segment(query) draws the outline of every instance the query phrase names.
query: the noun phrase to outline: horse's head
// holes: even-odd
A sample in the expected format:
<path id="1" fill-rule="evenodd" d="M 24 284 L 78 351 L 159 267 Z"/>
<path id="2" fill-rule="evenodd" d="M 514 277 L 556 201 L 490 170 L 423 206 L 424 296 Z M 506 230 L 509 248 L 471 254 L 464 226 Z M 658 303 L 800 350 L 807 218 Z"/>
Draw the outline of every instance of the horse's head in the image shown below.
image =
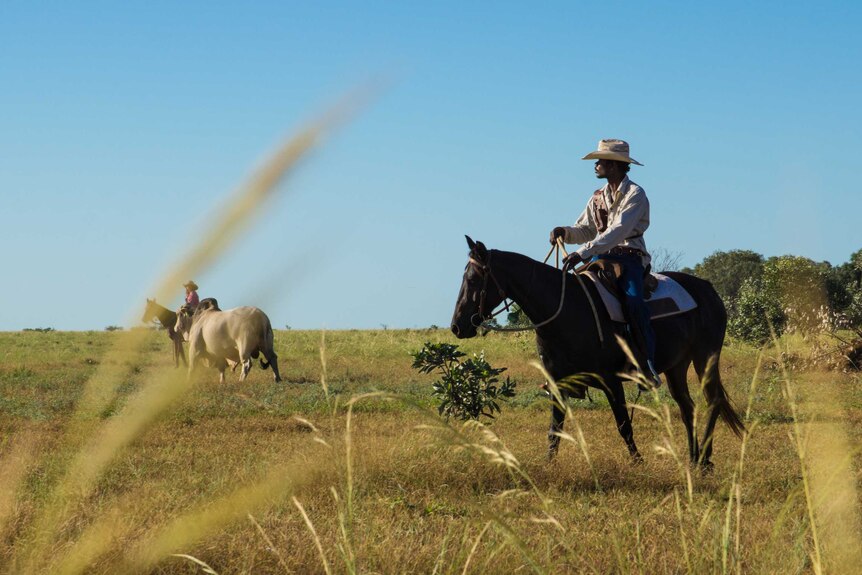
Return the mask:
<path id="1" fill-rule="evenodd" d="M 155 299 L 151 300 L 147 299 L 146 307 L 143 315 L 140 321 L 144 323 L 151 321 L 156 315 L 156 311 L 153 304 L 155 304 Z"/>
<path id="2" fill-rule="evenodd" d="M 492 275 L 490 267 L 490 253 L 482 242 L 475 242 L 467 235 L 467 243 L 470 248 L 469 259 L 466 267 L 451 324 L 451 330 L 459 339 L 474 337 L 477 333 L 477 329 L 485 319 L 489 318 L 494 308 L 502 302 L 504 297 Z"/>

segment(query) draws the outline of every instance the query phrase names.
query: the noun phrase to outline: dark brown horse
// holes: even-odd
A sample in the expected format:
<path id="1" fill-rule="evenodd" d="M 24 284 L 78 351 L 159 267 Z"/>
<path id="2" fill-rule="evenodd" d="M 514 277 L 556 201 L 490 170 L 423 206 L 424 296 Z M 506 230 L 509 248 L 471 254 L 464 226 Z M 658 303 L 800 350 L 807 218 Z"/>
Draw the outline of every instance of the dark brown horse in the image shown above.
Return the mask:
<path id="1" fill-rule="evenodd" d="M 652 321 L 656 342 L 656 369 L 666 376 L 670 393 L 679 406 L 687 434 L 691 461 L 710 468 L 714 427 L 719 415 L 739 437 L 744 430 L 744 425 L 730 403 L 720 378 L 719 361 L 727 320 L 724 304 L 709 282 L 684 273 L 666 273 L 688 290 L 698 307 L 686 313 Z M 627 369 L 628 360 L 623 350 L 610 334 L 622 334 L 624 327 L 611 321 L 603 306 L 598 307 L 599 318 L 605 337 L 604 344 L 600 343 L 597 326 L 584 288 L 571 275 L 565 285 L 564 305 L 556 318 L 536 329 L 537 348 L 546 369 L 556 381 L 576 374 L 596 374 L 600 380 L 588 379 L 589 385 L 605 392 L 620 432 L 632 457 L 639 461 L 640 456 L 634 440 L 620 373 Z M 475 337 L 478 327 L 506 297 L 517 303 L 533 323 L 540 323 L 554 316 L 561 302 L 562 271 L 519 254 L 488 249 L 480 242 L 475 242 L 467 237 L 470 253 L 450 329 L 459 338 Z M 694 428 L 694 404 L 688 390 L 687 369 L 693 362 L 709 406 L 703 441 L 699 443 Z M 557 453 L 565 415 L 564 407 L 552 401 L 552 417 L 549 435 L 549 458 Z M 595 302 L 600 300 L 591 281 L 585 284 Z"/>
<path id="2" fill-rule="evenodd" d="M 177 317 L 176 313 L 160 305 L 154 300 L 147 299 L 147 304 L 141 322 L 149 322 L 156 318 L 166 330 L 169 337 L 173 343 L 175 366 L 179 368 L 179 360 L 182 359 L 184 365 L 188 365 L 183 346 L 183 336 L 175 331 L 175 326 Z"/>

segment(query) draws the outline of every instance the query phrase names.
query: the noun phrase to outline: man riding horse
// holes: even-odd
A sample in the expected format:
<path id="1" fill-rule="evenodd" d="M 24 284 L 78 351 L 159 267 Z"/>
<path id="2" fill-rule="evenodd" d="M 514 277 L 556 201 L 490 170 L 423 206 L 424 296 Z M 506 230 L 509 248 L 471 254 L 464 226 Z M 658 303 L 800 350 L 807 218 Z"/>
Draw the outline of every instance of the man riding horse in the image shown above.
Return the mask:
<path id="1" fill-rule="evenodd" d="M 655 386 L 661 385 L 661 381 L 655 369 L 655 340 L 649 317 L 649 311 L 644 300 L 644 276 L 651 259 L 647 251 L 643 235 L 649 226 L 649 202 L 643 189 L 628 178 L 630 164 L 643 165 L 630 157 L 629 143 L 621 140 L 606 139 L 600 141 L 597 150 L 584 156 L 584 160 L 596 159 L 595 172 L 597 178 L 607 180 L 607 184 L 593 193 L 584 210 L 573 226 L 557 226 L 550 233 L 550 242 L 555 245 L 559 239 L 566 243 L 582 244 L 580 248 L 568 255 L 564 262 L 564 269 L 571 269 L 580 263 L 607 260 L 619 264 L 622 272 L 618 280 L 620 291 L 625 297 L 625 307 L 630 331 L 638 353 L 646 358 L 646 369 L 638 368 L 653 379 Z"/>

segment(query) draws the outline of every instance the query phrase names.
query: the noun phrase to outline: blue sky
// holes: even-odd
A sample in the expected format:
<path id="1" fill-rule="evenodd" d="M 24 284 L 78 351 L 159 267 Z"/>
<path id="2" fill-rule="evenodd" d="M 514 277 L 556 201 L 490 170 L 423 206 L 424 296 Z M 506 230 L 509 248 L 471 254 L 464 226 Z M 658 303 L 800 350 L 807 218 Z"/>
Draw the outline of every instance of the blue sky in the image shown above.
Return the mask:
<path id="1" fill-rule="evenodd" d="M 0 294 L 0 331 L 42 326 L 78 330 L 133 324 L 154 281 L 199 237 L 214 209 L 280 141 L 357 85 L 381 75 L 395 80 L 370 107 L 323 144 L 283 183 L 282 192 L 248 233 L 215 266 L 196 279 L 202 297 L 215 296 L 223 306 L 256 305 L 268 312 L 275 328 L 367 328 L 448 325 L 466 258 L 465 232 L 493 247 L 544 257 L 549 228 L 574 221 L 598 183 L 583 156 L 603 137 L 626 138 L 641 166 L 630 174 L 650 195 L 652 221 L 646 245 L 681 253 L 683 265 L 692 265 L 716 250 L 751 249 L 769 256 L 789 253 L 840 264 L 862 246 L 862 201 L 854 181 L 862 151 L 860 3 L 732 2 L 699 5 L 664 2 L 435 3 L 3 2 L 0 6 L 0 230 L 5 252 Z"/>

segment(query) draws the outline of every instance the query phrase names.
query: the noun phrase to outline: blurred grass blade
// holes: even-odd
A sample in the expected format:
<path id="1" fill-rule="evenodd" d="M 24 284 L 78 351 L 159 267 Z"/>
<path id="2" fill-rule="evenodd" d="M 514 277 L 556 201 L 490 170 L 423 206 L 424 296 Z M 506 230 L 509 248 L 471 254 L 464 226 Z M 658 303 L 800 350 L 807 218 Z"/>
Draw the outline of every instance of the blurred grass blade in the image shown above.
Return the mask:
<path id="1" fill-rule="evenodd" d="M 258 213 L 276 192 L 277 186 L 287 173 L 333 130 L 353 117 L 380 89 L 380 85 L 371 85 L 355 91 L 344 98 L 325 114 L 292 137 L 288 139 L 254 172 L 249 180 L 237 189 L 222 208 L 213 215 L 202 240 L 165 275 L 154 291 L 157 298 L 170 299 L 184 280 L 200 274 L 212 264 L 251 222 L 253 216 Z"/>

